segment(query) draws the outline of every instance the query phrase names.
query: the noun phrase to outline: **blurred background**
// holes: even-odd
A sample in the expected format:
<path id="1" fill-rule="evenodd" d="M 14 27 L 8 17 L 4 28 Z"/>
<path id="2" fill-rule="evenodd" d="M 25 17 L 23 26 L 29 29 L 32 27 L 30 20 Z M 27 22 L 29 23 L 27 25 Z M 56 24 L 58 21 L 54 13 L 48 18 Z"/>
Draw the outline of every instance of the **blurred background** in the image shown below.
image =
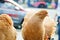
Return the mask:
<path id="1" fill-rule="evenodd" d="M 23 40 L 22 39 L 21 34 L 20 33 L 22 32 L 20 32 L 22 28 L 22 24 L 24 20 L 24 16 L 26 15 L 27 11 L 35 10 L 35 11 L 39 10 L 44 9 L 48 11 L 49 15 L 52 19 L 54 18 L 57 23 L 58 21 L 59 25 L 58 23 L 56 27 L 57 28 L 54 36 L 52 36 L 51 40 L 58 40 L 58 32 L 57 34 L 58 30 L 57 32 L 58 28 L 60 28 L 60 21 L 59 22 L 60 18 L 60 0 L 1 0 L 0 3 L 0 14 L 9 14 L 7 15 L 11 16 L 12 19 L 14 23 L 14 26 L 17 30 L 17 34 L 18 32 L 17 36 L 17 40 Z M 60 33 L 59 32 L 59 34 L 60 34 Z M 19 35 L 19 36 L 18 37 L 18 35 Z M 20 38 L 21 39 L 19 39 L 19 38 Z"/>

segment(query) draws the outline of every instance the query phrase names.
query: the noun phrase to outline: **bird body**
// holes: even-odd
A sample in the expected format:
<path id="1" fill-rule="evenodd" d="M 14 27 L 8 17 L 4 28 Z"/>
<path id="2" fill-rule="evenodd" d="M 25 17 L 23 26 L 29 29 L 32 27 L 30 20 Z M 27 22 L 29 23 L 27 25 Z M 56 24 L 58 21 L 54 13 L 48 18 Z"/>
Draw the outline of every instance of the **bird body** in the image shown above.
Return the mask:
<path id="1" fill-rule="evenodd" d="M 13 26 L 13 22 L 11 18 L 9 18 L 11 17 L 6 14 L 2 14 L 1 16 L 0 14 L 0 40 L 16 40 L 16 31 L 14 27 Z"/>
<path id="2" fill-rule="evenodd" d="M 23 37 L 24 40 L 44 40 L 45 30 L 44 26 L 43 25 L 43 21 L 47 14 L 47 12 L 45 11 L 40 11 L 30 17 L 27 23 L 25 24 L 24 25 L 22 29 L 22 33 Z"/>

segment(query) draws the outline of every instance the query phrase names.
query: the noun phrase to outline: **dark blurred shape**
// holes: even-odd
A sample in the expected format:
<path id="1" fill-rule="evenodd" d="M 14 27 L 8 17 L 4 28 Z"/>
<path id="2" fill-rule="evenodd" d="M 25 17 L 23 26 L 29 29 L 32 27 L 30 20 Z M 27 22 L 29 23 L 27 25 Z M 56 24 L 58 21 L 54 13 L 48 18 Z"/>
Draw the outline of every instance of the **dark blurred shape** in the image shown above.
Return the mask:
<path id="1" fill-rule="evenodd" d="M 47 5 L 41 4 L 37 7 L 40 8 L 47 8 Z"/>
<path id="2" fill-rule="evenodd" d="M 4 0 L 0 0 L 0 3 L 4 3 L 5 1 Z"/>
<path id="3" fill-rule="evenodd" d="M 59 36 L 58 40 L 60 40 L 60 16 L 58 16 L 58 21 L 57 19 L 58 23 L 57 25 L 58 29 L 58 38 Z"/>

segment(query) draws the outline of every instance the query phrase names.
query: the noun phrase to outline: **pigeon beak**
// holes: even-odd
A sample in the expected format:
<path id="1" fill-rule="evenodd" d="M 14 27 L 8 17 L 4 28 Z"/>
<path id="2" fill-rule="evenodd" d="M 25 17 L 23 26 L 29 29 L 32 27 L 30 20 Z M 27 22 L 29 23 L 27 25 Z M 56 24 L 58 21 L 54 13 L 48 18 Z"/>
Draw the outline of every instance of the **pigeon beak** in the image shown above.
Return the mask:
<path id="1" fill-rule="evenodd" d="M 48 15 L 49 14 L 45 15 L 48 16 Z"/>

